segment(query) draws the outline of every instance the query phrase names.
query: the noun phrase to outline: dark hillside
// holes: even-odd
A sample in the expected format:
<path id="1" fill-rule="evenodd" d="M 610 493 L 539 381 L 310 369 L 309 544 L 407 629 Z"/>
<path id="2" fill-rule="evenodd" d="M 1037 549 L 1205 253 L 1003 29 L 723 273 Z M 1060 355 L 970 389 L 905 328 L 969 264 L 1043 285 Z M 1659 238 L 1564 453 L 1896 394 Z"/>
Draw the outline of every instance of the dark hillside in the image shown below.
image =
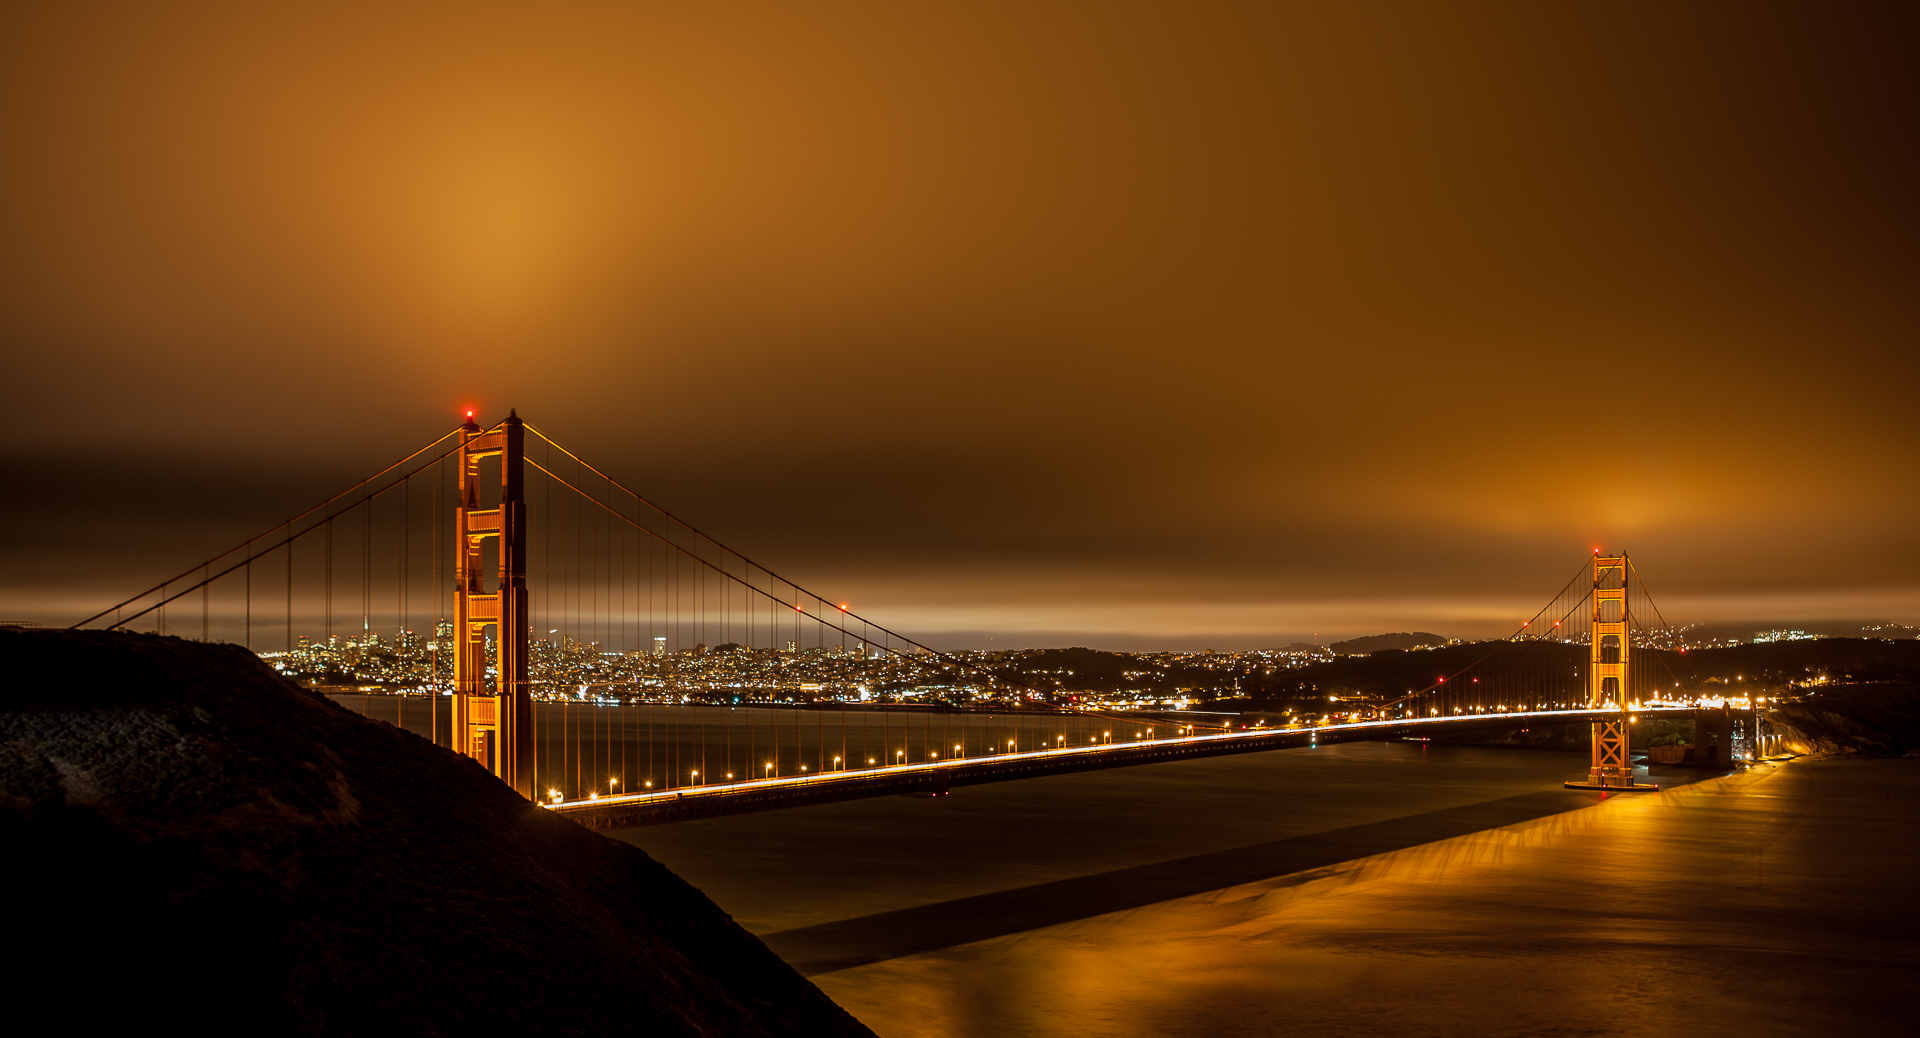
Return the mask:
<path id="1" fill-rule="evenodd" d="M 1328 648 L 1335 653 L 1354 655 L 1363 655 L 1384 650 L 1404 650 L 1447 644 L 1448 638 L 1425 632 L 1402 632 L 1370 636 L 1332 643 Z"/>
<path id="2" fill-rule="evenodd" d="M 1675 664 L 1683 679 L 1733 681 L 1741 678 L 1775 684 L 1824 676 L 1836 681 L 1920 681 L 1920 640 L 1898 639 L 1826 638 L 1822 639 L 1754 644 L 1720 648 L 1691 650 L 1683 655 L 1684 665 Z"/>
<path id="3" fill-rule="evenodd" d="M 1165 675 L 1156 668 L 1149 674 L 1131 656 L 1079 647 L 1026 651 L 1014 655 L 1001 669 L 1015 675 L 1025 684 L 1036 688 L 1095 689 L 1104 691 L 1135 684 L 1143 687 L 1156 682 L 1163 684 Z M 1137 681 L 1130 675 L 1130 671 L 1140 674 Z"/>
<path id="4" fill-rule="evenodd" d="M 1853 752 L 1874 755 L 1901 755 L 1920 751 L 1920 684 L 1909 682 L 1875 682 L 1825 687 L 1799 701 L 1777 705 L 1767 713 L 1776 730 L 1804 749 L 1819 752 Z"/>
<path id="5" fill-rule="evenodd" d="M 526 803 L 471 762 L 394 727 L 360 718 L 278 677 L 243 649 L 141 635 L 0 629 L 0 836 L 10 897 L 9 978 L 15 1017 L 86 1031 L 191 1029 L 219 1033 L 431 1034 L 870 1035 L 698 892 L 635 848 L 597 835 Z"/>
<path id="6" fill-rule="evenodd" d="M 1553 674 L 1574 675 L 1584 665 L 1589 651 L 1585 646 L 1545 642 L 1490 641 L 1408 651 L 1386 650 L 1252 675 L 1242 682 L 1243 695 L 1254 707 L 1324 702 L 1327 695 L 1392 699 L 1433 684 L 1438 677 L 1519 674 L 1541 683 Z M 1792 683 L 1824 676 L 1835 682 L 1886 681 L 1920 681 L 1920 641 L 1836 638 L 1674 652 L 1636 648 L 1641 655 L 1654 654 L 1683 689 L 1706 690 L 1718 683 L 1744 682 L 1778 690 Z"/>
<path id="7" fill-rule="evenodd" d="M 1328 695 L 1393 700 L 1434 684 L 1439 678 L 1457 674 L 1485 672 L 1490 675 L 1505 667 L 1568 672 L 1588 655 L 1584 647 L 1556 643 L 1491 641 L 1408 651 L 1387 649 L 1364 656 L 1351 656 L 1256 676 L 1245 685 L 1254 704 L 1302 704 L 1325 700 Z"/>

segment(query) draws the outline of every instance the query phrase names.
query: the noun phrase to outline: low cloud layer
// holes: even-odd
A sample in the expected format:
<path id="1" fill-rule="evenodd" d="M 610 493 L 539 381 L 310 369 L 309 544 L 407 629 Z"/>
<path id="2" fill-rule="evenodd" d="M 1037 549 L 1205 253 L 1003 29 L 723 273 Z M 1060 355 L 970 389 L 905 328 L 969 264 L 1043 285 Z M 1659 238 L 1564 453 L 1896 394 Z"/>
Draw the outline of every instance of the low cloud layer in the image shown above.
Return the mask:
<path id="1" fill-rule="evenodd" d="M 1913 545 L 1916 221 L 1912 16 L 1824 11 L 1544 10 L 1524 5 L 1286 13 L 1267 5 L 692 8 L 335 5 L 305 10 L 216 4 L 149 12 L 74 4 L 5 16 L 0 311 L 13 422 L 0 610 L 46 623 L 216 551 L 442 432 L 461 406 L 520 414 L 720 538 L 910 628 L 955 637 L 1242 643 L 1406 629 L 1489 635 L 1552 593 L 1593 546 L 1630 550 L 1676 620 L 1835 615 L 1920 619 L 1920 549 Z"/>

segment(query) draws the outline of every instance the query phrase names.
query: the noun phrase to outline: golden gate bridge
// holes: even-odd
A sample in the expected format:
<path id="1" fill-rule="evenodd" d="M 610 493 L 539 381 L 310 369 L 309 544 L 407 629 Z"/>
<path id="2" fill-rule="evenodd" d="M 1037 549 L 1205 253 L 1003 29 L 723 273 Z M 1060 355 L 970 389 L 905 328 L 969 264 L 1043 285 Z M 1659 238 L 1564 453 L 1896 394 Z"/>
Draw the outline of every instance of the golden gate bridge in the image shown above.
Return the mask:
<path id="1" fill-rule="evenodd" d="M 940 794 L 955 786 L 1072 771 L 1361 739 L 1420 737 L 1421 733 L 1581 722 L 1593 726 L 1591 769 L 1567 785 L 1611 792 L 1641 791 L 1628 758 L 1628 727 L 1638 715 L 1692 711 L 1677 663 L 1685 654 L 1626 556 L 1596 552 L 1539 611 L 1469 664 L 1399 698 L 1318 723 L 1245 725 L 1218 714 L 1103 710 L 1005 667 L 932 648 L 780 575 L 656 505 L 514 414 L 484 430 L 469 416 L 460 426 L 286 521 L 76 623 L 239 641 L 282 672 L 344 699 L 367 688 L 402 694 L 361 697 L 357 706 L 471 758 L 530 800 L 603 828 L 904 792 Z"/>

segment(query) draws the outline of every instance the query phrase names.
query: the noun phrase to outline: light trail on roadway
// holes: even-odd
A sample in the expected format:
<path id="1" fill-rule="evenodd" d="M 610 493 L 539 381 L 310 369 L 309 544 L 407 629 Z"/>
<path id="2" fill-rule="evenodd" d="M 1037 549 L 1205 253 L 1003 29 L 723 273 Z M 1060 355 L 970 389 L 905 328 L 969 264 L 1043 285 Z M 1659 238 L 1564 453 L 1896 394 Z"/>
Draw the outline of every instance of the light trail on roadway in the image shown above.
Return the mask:
<path id="1" fill-rule="evenodd" d="M 1618 709 L 1588 709 L 1541 711 L 1497 711 L 1412 718 L 1270 728 L 1259 727 L 1197 735 L 1104 742 L 1091 745 L 950 757 L 922 762 L 844 768 L 832 771 L 679 787 L 669 790 L 591 796 L 573 800 L 552 799 L 541 802 L 544 808 L 564 812 L 687 800 L 773 790 L 815 787 L 848 780 L 932 774 L 975 767 L 987 761 L 997 764 L 1058 760 L 1077 757 L 1126 756 L 1143 748 L 1198 747 L 1225 741 L 1308 737 L 1310 746 L 1324 733 L 1347 738 L 1366 731 L 1434 728 L 1467 722 L 1484 723 L 1495 718 L 1543 723 L 1563 723 L 1598 720 L 1616 715 Z M 1649 705 L 1629 711 L 1631 717 L 1692 713 L 1696 708 L 1690 705 Z"/>

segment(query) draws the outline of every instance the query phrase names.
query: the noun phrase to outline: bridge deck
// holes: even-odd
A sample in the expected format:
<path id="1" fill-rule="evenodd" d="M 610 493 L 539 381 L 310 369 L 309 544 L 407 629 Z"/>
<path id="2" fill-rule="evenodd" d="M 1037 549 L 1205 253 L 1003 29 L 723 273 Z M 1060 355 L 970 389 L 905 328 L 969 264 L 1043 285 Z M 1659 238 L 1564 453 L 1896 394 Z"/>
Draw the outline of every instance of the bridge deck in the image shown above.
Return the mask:
<path id="1" fill-rule="evenodd" d="M 1093 770 L 1347 741 L 1418 737 L 1424 733 L 1502 729 L 1527 724 L 1578 723 L 1613 716 L 1606 710 L 1508 712 L 1247 731 L 965 758 L 714 785 L 664 792 L 619 795 L 544 805 L 594 830 L 611 830 L 888 795 L 944 793 L 954 787 Z M 1651 707 L 1636 711 L 1636 715 L 1668 715 L 1693 712 L 1692 707 Z"/>

